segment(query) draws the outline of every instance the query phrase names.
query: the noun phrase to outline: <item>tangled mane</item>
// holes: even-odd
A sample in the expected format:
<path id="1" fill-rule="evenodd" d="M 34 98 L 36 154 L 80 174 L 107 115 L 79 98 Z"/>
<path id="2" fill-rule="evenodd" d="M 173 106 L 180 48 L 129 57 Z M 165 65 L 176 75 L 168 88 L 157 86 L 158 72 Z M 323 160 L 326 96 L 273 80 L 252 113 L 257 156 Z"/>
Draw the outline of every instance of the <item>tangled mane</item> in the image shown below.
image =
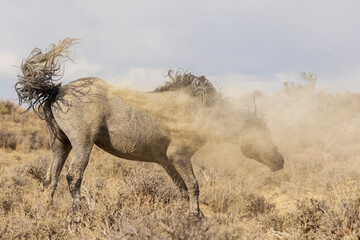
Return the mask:
<path id="1" fill-rule="evenodd" d="M 174 74 L 173 70 L 169 70 L 167 76 L 171 79 L 162 86 L 157 87 L 154 91 L 155 92 L 175 91 L 182 90 L 186 92 L 195 97 L 199 97 L 204 105 L 210 105 L 220 99 L 220 95 L 212 84 L 208 80 L 205 76 L 196 76 L 190 73 L 184 72 L 181 70 L 177 70 Z"/>
<path id="2" fill-rule="evenodd" d="M 69 48 L 74 44 L 78 43 L 78 39 L 69 38 L 65 38 L 57 44 L 51 44 L 48 50 L 43 53 L 41 49 L 36 48 L 32 51 L 27 59 L 23 60 L 20 68 L 23 75 L 18 75 L 18 81 L 15 86 L 15 89 L 18 95 L 19 100 L 19 104 L 27 103 L 29 106 L 26 111 L 32 109 L 40 118 L 44 119 L 44 108 L 47 103 L 53 102 L 58 93 L 61 83 L 54 83 L 61 79 L 63 75 L 61 68 L 65 60 L 70 59 L 70 52 Z"/>

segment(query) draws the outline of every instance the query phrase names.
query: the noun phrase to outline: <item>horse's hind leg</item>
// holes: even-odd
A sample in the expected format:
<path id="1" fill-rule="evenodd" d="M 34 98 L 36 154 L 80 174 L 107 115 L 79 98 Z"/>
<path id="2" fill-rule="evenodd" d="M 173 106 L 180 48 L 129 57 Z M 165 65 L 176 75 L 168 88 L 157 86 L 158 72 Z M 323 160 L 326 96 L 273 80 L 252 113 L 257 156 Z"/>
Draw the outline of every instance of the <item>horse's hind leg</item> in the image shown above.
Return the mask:
<path id="1" fill-rule="evenodd" d="M 48 188 L 50 184 L 51 186 L 50 190 L 51 192 L 50 196 L 51 196 L 50 202 L 52 200 L 58 183 L 58 179 L 61 171 L 66 160 L 71 149 L 71 146 L 69 142 L 62 142 L 51 133 L 50 134 L 50 139 L 52 154 L 52 158 L 50 164 L 49 164 L 47 172 L 43 180 L 43 186 Z"/>
<path id="2" fill-rule="evenodd" d="M 69 188 L 72 198 L 72 208 L 74 212 L 78 212 L 81 208 L 81 204 L 80 189 L 83 176 L 84 172 L 89 160 L 90 154 L 93 144 L 88 142 L 87 144 L 82 143 L 73 145 L 73 154 L 72 158 L 66 178 L 68 182 Z"/>

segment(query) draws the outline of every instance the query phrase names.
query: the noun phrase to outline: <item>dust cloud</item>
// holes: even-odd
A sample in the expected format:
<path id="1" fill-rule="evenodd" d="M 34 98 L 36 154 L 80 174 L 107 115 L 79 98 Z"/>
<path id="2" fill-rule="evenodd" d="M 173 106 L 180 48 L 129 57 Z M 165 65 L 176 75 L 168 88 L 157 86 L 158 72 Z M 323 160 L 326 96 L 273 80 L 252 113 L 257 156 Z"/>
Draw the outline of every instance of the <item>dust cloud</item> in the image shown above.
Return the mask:
<path id="1" fill-rule="evenodd" d="M 345 167 L 348 171 L 360 173 L 360 161 L 358 157 L 360 153 L 360 94 L 347 92 L 339 93 L 329 93 L 316 89 L 316 85 L 305 85 L 301 86 L 284 87 L 284 89 L 271 94 L 265 94 L 260 92 L 244 94 L 235 99 L 227 99 L 239 109 L 245 109 L 249 112 L 257 112 L 257 116 L 263 119 L 267 125 L 271 133 L 273 141 L 285 158 L 285 166 L 300 164 L 299 161 L 319 162 L 336 167 Z M 196 154 L 195 158 L 200 159 L 201 164 L 218 168 L 224 168 L 228 171 L 235 172 L 240 168 L 245 168 L 247 172 L 254 168 L 261 168 L 262 166 L 253 162 L 243 156 L 239 148 L 235 145 L 223 143 L 207 145 Z M 254 105 L 254 93 L 255 99 L 256 111 Z"/>
<path id="2" fill-rule="evenodd" d="M 193 157 L 203 164 L 209 164 L 215 167 L 230 170 L 243 166 L 248 168 L 261 166 L 244 157 L 238 145 L 234 144 L 232 136 L 241 136 L 241 132 L 247 129 L 244 123 L 256 113 L 257 118 L 263 119 L 271 133 L 272 140 L 286 158 L 285 163 L 293 161 L 294 154 L 302 154 L 308 158 L 320 158 L 324 161 L 331 159 L 346 159 L 349 166 L 355 166 L 360 171 L 357 157 L 360 152 L 360 133 L 358 129 L 360 125 L 360 95 L 355 93 L 329 93 L 316 89 L 316 81 L 303 85 L 289 85 L 285 84 L 283 89 L 271 94 L 265 94 L 261 92 L 250 93 L 241 95 L 237 98 L 227 98 L 223 96 L 220 104 L 215 104 L 211 106 L 204 106 L 195 98 L 182 91 L 154 93 L 146 93 L 126 90 L 117 90 L 118 94 L 127 101 L 160 118 L 174 134 L 190 141 L 194 140 L 194 135 L 199 135 L 208 143 Z"/>

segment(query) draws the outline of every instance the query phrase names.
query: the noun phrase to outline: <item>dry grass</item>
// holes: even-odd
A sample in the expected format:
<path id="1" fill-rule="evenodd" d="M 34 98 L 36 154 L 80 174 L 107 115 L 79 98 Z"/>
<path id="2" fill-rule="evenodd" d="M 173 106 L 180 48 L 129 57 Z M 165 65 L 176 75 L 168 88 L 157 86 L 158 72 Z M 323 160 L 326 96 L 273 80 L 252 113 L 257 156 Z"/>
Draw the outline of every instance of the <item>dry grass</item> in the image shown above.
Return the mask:
<path id="1" fill-rule="evenodd" d="M 274 95 L 257 97 L 257 108 L 263 113 L 276 143 L 286 158 L 285 169 L 274 173 L 262 165 L 242 156 L 240 150 L 230 145 L 207 146 L 194 156 L 194 169 L 200 185 L 200 206 L 206 218 L 198 223 L 190 221 L 187 216 L 188 205 L 162 168 L 154 164 L 134 162 L 119 159 L 95 148 L 84 176 L 82 188 L 82 222 L 77 226 L 72 226 L 67 222 L 71 201 L 64 175 L 68 166 L 67 162 L 61 175 L 58 188 L 52 205 L 47 205 L 41 183 L 49 158 L 46 126 L 31 113 L 20 115 L 11 103 L 0 103 L 1 114 L 0 139 L 0 239 L 226 239 L 360 239 L 360 233 L 360 130 L 360 94 L 342 94 L 332 95 L 319 92 L 312 88 L 287 89 Z M 252 104 L 252 96 L 248 95 L 240 101 Z M 3 105 L 12 106 L 10 111 Z"/>
<path id="2" fill-rule="evenodd" d="M 23 113 L 24 109 L 19 109 L 16 104 L 9 101 L 0 101 L 0 117 L 1 121 L 0 130 L 0 148 L 15 150 L 23 152 L 27 152 L 33 150 L 45 148 L 49 148 L 47 131 L 46 130 L 47 128 L 44 122 L 40 121 L 34 113 L 29 112 Z"/>

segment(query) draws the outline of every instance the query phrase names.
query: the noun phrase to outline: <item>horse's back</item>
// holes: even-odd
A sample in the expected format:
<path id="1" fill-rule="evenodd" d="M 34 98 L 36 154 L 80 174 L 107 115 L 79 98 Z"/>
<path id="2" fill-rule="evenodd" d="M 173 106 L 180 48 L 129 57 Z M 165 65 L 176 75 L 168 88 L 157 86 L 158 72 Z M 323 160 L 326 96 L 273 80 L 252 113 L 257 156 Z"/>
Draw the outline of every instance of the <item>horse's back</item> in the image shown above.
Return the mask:
<path id="1" fill-rule="evenodd" d="M 160 152 L 164 152 L 169 140 L 165 135 L 161 123 L 155 117 L 132 104 L 129 104 L 114 91 L 112 86 L 100 79 L 94 78 L 83 78 L 75 81 L 61 87 L 60 91 L 55 103 L 52 107 L 55 119 L 61 129 L 68 137 L 71 143 L 80 144 L 89 141 L 94 143 L 106 151 L 120 157 L 128 159 L 151 161 L 154 157 L 155 159 Z"/>

